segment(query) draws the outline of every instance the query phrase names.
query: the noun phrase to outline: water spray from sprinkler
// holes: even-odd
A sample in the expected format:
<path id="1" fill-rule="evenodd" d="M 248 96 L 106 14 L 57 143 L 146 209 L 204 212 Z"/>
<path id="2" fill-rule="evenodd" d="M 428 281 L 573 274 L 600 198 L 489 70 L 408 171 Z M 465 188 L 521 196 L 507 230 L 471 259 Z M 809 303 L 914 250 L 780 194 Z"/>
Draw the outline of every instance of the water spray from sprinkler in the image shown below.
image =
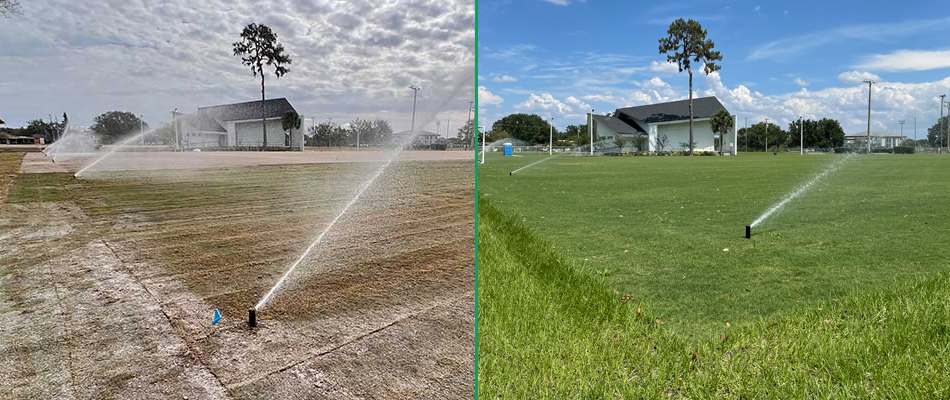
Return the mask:
<path id="1" fill-rule="evenodd" d="M 355 195 L 342 209 L 337 215 L 309 245 L 290 267 L 285 271 L 274 285 L 249 312 L 249 325 L 252 329 L 256 325 L 257 314 L 273 297 L 297 268 L 324 239 L 327 233 L 331 231 L 336 224 L 361 197 L 368 188 L 372 187 L 379 176 L 386 171 L 403 149 L 400 145 L 385 163 L 375 171 L 373 175 L 363 183 Z M 430 121 L 434 119 L 438 111 L 444 109 L 455 97 L 465 85 L 471 82 L 475 78 L 474 69 L 466 69 L 461 79 L 458 80 L 446 98 L 425 121 Z M 407 142 L 411 143 L 417 133 L 411 130 Z"/>

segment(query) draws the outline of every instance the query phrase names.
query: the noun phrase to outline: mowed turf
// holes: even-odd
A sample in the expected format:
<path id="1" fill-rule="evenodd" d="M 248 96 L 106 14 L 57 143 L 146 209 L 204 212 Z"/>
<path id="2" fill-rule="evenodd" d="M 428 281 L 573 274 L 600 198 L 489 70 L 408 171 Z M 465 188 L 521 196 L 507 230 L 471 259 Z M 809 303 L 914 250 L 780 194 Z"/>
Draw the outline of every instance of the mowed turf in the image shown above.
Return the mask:
<path id="1" fill-rule="evenodd" d="M 606 286 L 618 301 L 625 297 L 656 318 L 664 329 L 698 341 L 718 338 L 739 326 L 777 320 L 849 294 L 887 290 L 902 282 L 929 277 L 948 270 L 947 245 L 950 241 L 950 183 L 941 177 L 950 167 L 950 158 L 936 154 L 854 156 L 756 228 L 751 240 L 744 238 L 744 227 L 842 155 L 744 154 L 737 157 L 556 157 L 509 176 L 509 172 L 548 156 L 502 157 L 493 152 L 479 169 L 479 192 L 488 203 L 507 213 L 551 243 L 554 252 Z"/>

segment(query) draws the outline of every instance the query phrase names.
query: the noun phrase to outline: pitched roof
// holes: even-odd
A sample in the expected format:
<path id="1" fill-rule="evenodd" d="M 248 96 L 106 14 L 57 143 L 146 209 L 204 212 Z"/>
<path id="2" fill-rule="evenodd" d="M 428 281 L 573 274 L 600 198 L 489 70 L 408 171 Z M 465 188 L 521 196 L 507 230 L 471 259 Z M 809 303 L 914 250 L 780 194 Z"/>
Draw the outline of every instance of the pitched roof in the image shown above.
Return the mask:
<path id="1" fill-rule="evenodd" d="M 197 113 L 201 117 L 214 119 L 220 121 L 231 121 L 257 119 L 262 118 L 261 109 L 261 101 L 251 101 L 247 102 L 219 105 L 198 108 Z M 280 118 L 287 112 L 297 112 L 285 97 L 276 99 L 269 99 L 264 101 L 264 118 Z"/>
<path id="2" fill-rule="evenodd" d="M 624 115 L 646 123 L 669 122 L 689 119 L 689 99 L 678 101 L 624 108 L 621 108 L 616 110 L 618 116 L 623 117 Z M 693 98 L 693 119 L 709 118 L 717 111 L 725 108 L 714 95 L 713 97 L 697 98 Z"/>
<path id="3" fill-rule="evenodd" d="M 594 120 L 606 126 L 615 132 L 621 134 L 635 134 L 644 133 L 646 132 L 635 123 L 631 124 L 621 120 L 620 118 L 600 115 L 592 115 Z"/>

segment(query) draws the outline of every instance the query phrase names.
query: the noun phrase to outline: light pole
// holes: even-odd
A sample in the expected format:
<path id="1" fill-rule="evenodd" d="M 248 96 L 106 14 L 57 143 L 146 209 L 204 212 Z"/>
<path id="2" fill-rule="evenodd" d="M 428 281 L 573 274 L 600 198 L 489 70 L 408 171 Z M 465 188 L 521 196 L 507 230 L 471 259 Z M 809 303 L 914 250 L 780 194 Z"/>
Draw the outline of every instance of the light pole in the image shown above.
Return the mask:
<path id="1" fill-rule="evenodd" d="M 482 130 L 483 136 L 483 144 L 482 155 L 481 164 L 485 164 L 485 157 L 486 147 L 487 143 L 486 138 L 487 131 L 485 126 L 480 126 L 479 129 Z"/>
<path id="2" fill-rule="evenodd" d="M 900 134 L 902 138 L 903 136 L 903 125 L 905 124 L 905 120 L 899 120 L 899 124 L 901 125 L 901 132 Z"/>
<path id="3" fill-rule="evenodd" d="M 803 118 L 804 117 L 800 116 L 800 155 L 803 155 Z"/>
<path id="4" fill-rule="evenodd" d="M 550 134 L 549 143 L 549 156 L 554 154 L 553 153 L 553 117 L 550 118 L 551 122 L 549 125 L 550 129 L 550 131 L 549 136 Z"/>
<path id="5" fill-rule="evenodd" d="M 412 140 L 414 133 L 414 118 L 415 114 L 416 102 L 417 93 L 420 88 L 413 85 L 408 87 L 413 91 L 413 99 L 411 119 L 411 126 L 409 134 L 409 139 Z"/>
<path id="6" fill-rule="evenodd" d="M 871 95 L 872 91 L 871 90 L 872 86 L 875 82 L 871 80 L 864 80 L 861 82 L 867 83 L 869 88 L 868 105 L 868 112 L 867 135 L 867 153 L 870 154 L 871 152 L 871 141 L 870 128 L 871 106 Z"/>
<path id="7" fill-rule="evenodd" d="M 916 127 L 917 120 L 917 116 L 915 116 L 914 119 L 914 127 L 915 137 L 914 141 L 915 147 L 915 152 L 916 154 L 917 144 L 917 125 Z"/>
<path id="8" fill-rule="evenodd" d="M 468 111 L 468 118 L 466 122 L 467 125 L 469 121 L 471 121 L 471 114 L 473 110 L 474 106 L 474 102 L 470 100 L 470 107 Z M 472 131 L 472 139 L 471 141 L 474 149 L 475 141 L 475 136 Z"/>
<path id="9" fill-rule="evenodd" d="M 948 142 L 947 140 L 948 146 L 948 152 L 950 152 L 950 124 L 947 124 L 948 132 Z M 950 118 L 950 104 L 948 104 L 948 118 Z"/>
<path id="10" fill-rule="evenodd" d="M 768 135 L 769 118 L 767 116 L 765 119 L 766 126 L 765 133 L 765 151 L 767 154 L 768 150 L 769 152 L 767 143 Z"/>
<path id="11" fill-rule="evenodd" d="M 592 129 L 593 121 L 592 117 L 594 110 L 593 108 L 589 114 L 589 120 L 588 127 L 590 138 L 590 155 L 593 156 L 593 145 L 594 147 L 593 138 L 593 131 Z"/>
<path id="12" fill-rule="evenodd" d="M 747 153 L 749 151 L 748 146 L 748 138 L 749 134 L 748 127 L 748 118 L 746 117 L 744 117 L 745 121 L 745 133 L 746 149 Z"/>
<path id="13" fill-rule="evenodd" d="M 942 131 L 943 123 L 944 125 L 943 114 L 943 107 L 944 99 L 946 96 L 946 94 L 942 94 L 939 96 L 941 99 L 941 103 L 940 110 L 941 116 L 939 120 L 939 130 Z M 939 144 L 940 138 L 939 134 L 935 137 L 937 137 L 938 150 L 939 150 L 943 147 Z"/>

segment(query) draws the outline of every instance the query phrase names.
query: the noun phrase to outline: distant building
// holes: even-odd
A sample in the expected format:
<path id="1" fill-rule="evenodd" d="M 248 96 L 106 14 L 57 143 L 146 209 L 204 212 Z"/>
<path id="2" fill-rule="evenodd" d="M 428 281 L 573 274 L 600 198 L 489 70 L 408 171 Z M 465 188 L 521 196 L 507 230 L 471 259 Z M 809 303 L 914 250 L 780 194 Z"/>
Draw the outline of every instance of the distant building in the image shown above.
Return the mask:
<path id="1" fill-rule="evenodd" d="M 193 114 L 176 115 L 176 131 L 182 149 L 237 147 L 259 147 L 263 145 L 262 101 L 250 101 L 248 102 L 201 107 Z M 295 150 L 303 150 L 303 126 L 290 132 L 289 139 L 282 127 L 282 118 L 286 112 L 297 112 L 286 98 L 267 99 L 263 104 L 264 109 L 263 116 L 266 122 L 267 138 L 267 147 L 291 147 Z"/>
<path id="2" fill-rule="evenodd" d="M 871 146 L 879 148 L 892 148 L 900 145 L 908 137 L 884 131 L 871 131 L 870 136 Z M 861 132 L 845 136 L 844 146 L 850 146 L 867 143 L 868 138 L 867 131 L 863 131 Z"/>
<path id="3" fill-rule="evenodd" d="M 427 131 L 417 131 L 414 137 L 411 138 L 410 131 L 394 132 L 393 137 L 394 143 L 402 145 L 423 146 L 429 146 L 437 144 L 443 144 L 444 142 L 440 141 L 441 135 Z"/>
<path id="4" fill-rule="evenodd" d="M 688 150 L 688 146 L 681 146 L 680 143 L 689 143 L 689 99 L 671 102 L 616 109 L 612 116 L 592 115 L 594 135 L 599 139 L 606 139 L 606 152 L 618 150 L 611 140 L 614 136 L 633 137 L 639 134 L 647 138 L 646 148 L 650 151 L 658 151 L 657 139 L 665 135 L 669 142 L 665 150 Z M 716 135 L 711 128 L 710 118 L 716 111 L 725 109 L 716 97 L 693 98 L 693 141 L 696 143 L 694 149 L 698 151 L 717 151 L 714 140 Z M 736 143 L 736 127 L 727 137 L 723 149 L 724 153 L 730 151 L 730 144 Z M 731 150 L 735 155 L 735 145 Z M 632 149 L 627 146 L 625 150 Z"/>

